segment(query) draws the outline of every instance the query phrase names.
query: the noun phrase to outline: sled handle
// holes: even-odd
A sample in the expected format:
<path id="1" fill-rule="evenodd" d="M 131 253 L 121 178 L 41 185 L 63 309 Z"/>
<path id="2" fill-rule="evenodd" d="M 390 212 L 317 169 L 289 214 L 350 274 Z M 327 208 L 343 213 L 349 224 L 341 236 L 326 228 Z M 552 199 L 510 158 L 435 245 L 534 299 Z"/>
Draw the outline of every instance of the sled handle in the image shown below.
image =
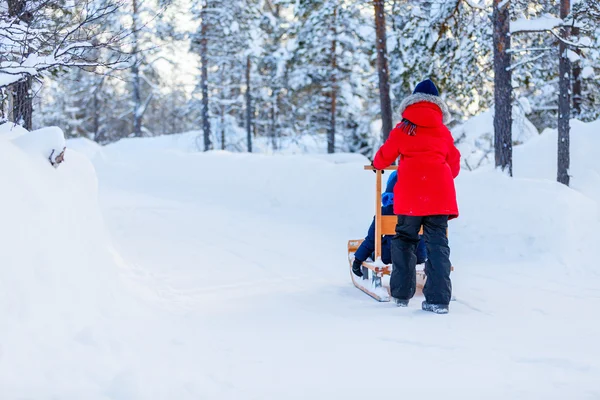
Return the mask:
<path id="1" fill-rule="evenodd" d="M 381 205 L 382 185 L 381 178 L 383 174 L 383 170 L 376 170 L 376 181 L 375 218 L 375 262 L 381 259 L 382 251 L 382 238 L 381 240 L 382 232 L 382 216 Z"/>
<path id="2" fill-rule="evenodd" d="M 385 170 L 389 170 L 387 171 L 394 170 L 395 170 L 399 167 L 396 165 L 392 165 L 382 169 Z M 364 170 L 376 170 L 373 166 L 369 165 L 365 165 L 364 168 Z"/>
<path id="3" fill-rule="evenodd" d="M 395 170 L 399 167 L 396 165 L 392 165 L 387 167 L 382 170 L 375 169 L 372 165 L 365 165 L 363 170 L 374 170 L 376 171 L 375 216 L 375 249 L 374 253 L 375 258 L 375 262 L 381 258 L 382 250 L 381 235 L 382 237 L 382 214 L 381 207 L 382 185 L 381 179 L 384 170 Z"/>

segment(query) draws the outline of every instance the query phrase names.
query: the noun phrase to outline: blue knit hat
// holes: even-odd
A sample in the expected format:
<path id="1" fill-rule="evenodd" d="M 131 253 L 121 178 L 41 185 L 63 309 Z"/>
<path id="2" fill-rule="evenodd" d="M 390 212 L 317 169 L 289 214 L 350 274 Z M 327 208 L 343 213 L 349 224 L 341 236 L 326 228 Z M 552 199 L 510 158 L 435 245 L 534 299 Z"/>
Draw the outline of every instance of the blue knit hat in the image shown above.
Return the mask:
<path id="1" fill-rule="evenodd" d="M 418 84 L 415 88 L 413 94 L 420 93 L 436 96 L 439 96 L 439 92 L 436 86 L 430 79 L 426 79 Z"/>

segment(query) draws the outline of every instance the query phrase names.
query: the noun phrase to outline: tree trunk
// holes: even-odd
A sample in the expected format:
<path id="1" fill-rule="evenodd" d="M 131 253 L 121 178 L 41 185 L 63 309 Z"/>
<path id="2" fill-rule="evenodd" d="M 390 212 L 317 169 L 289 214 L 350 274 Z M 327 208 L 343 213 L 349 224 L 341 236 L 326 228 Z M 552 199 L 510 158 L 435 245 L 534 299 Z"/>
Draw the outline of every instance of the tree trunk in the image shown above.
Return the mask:
<path id="1" fill-rule="evenodd" d="M 28 75 L 26 78 L 10 86 L 9 90 L 12 98 L 12 122 L 22 125 L 25 129 L 30 130 L 32 129 L 33 98 L 32 93 L 32 78 Z M 7 0 L 9 17 L 17 17 L 26 24 L 30 24 L 33 19 L 33 15 L 26 10 L 27 0 Z M 26 56 L 29 52 L 28 48 L 23 49 Z"/>
<path id="2" fill-rule="evenodd" d="M 204 151 L 207 151 L 211 149 L 212 145 L 210 137 L 209 103 L 208 92 L 208 41 L 207 36 L 208 28 L 206 20 L 206 13 L 205 9 L 206 5 L 204 4 L 201 15 L 201 38 L 200 42 L 201 52 L 201 80 L 202 102 L 202 118 L 204 142 Z"/>
<path id="3" fill-rule="evenodd" d="M 101 103 L 100 94 L 105 80 L 105 76 L 103 76 L 95 87 L 93 93 L 93 103 L 92 101 L 93 112 L 92 127 L 94 135 L 93 140 L 98 143 L 103 144 L 106 140 L 103 130 L 101 126 Z"/>
<path id="4" fill-rule="evenodd" d="M 581 62 L 579 59 L 573 66 L 573 85 L 572 89 L 573 97 L 573 104 L 574 118 L 579 118 L 581 114 L 582 96 L 582 86 L 581 75 L 582 71 Z M 572 34 L 576 36 L 580 36 L 580 29 L 573 27 L 572 30 Z M 581 57 L 581 52 L 578 48 L 577 52 Z"/>
<path id="5" fill-rule="evenodd" d="M 495 103 L 494 126 L 495 165 L 512 176 L 512 79 L 510 67 L 511 62 L 510 49 L 511 42 L 510 35 L 510 12 L 509 14 L 510 1 L 494 0 L 493 11 L 494 33 L 493 32 L 494 55 L 494 95 Z"/>
<path id="6" fill-rule="evenodd" d="M 8 94 L 6 88 L 0 88 L 0 121 L 5 122 L 7 119 L 8 113 L 9 113 L 7 109 L 8 98 Z"/>
<path id="7" fill-rule="evenodd" d="M 381 109 L 382 127 L 383 141 L 386 141 L 392 128 L 392 115 L 389 80 L 389 73 L 387 55 L 386 25 L 385 18 L 385 2 L 382 0 L 374 0 L 375 21 L 376 35 L 377 62 L 379 82 L 380 102 Z"/>
<path id="8" fill-rule="evenodd" d="M 226 150 L 226 143 L 225 120 L 226 109 L 225 102 L 225 97 L 229 95 L 225 91 L 225 89 L 219 91 L 220 121 L 219 126 L 220 134 L 221 150 Z M 229 69 L 226 63 L 222 63 L 224 64 L 219 65 L 219 82 L 224 82 L 224 73 L 225 69 Z"/>
<path id="9" fill-rule="evenodd" d="M 13 122 L 22 125 L 25 129 L 30 130 L 32 129 L 32 115 L 33 111 L 32 98 L 32 77 L 28 77 L 12 85 L 11 86 L 11 93 L 13 100 L 13 107 L 12 112 Z"/>
<path id="10" fill-rule="evenodd" d="M 139 15 L 138 0 L 132 0 L 132 54 L 133 52 L 132 61 L 132 68 L 131 66 L 133 93 L 132 91 L 133 111 L 133 133 L 135 137 L 142 137 L 142 111 L 141 88 L 141 83 L 139 71 L 139 32 L 138 19 Z"/>
<path id="11" fill-rule="evenodd" d="M 573 67 L 573 102 L 574 118 L 580 117 L 582 109 L 582 87 L 581 74 L 582 70 L 580 62 L 577 62 Z"/>
<path id="12" fill-rule="evenodd" d="M 225 107 L 223 104 L 221 107 L 221 114 L 220 118 L 221 124 L 220 123 L 221 137 L 221 150 L 226 150 L 225 128 Z"/>
<path id="13" fill-rule="evenodd" d="M 570 98 L 570 93 L 571 83 L 570 81 L 571 67 L 567 52 L 568 48 L 564 42 L 560 40 L 559 49 L 559 100 L 558 105 L 559 109 L 558 124 L 558 138 L 557 181 L 568 186 L 570 182 L 569 172 L 570 162 L 570 115 L 571 111 Z M 565 19 L 570 13 L 570 0 L 561 0 L 560 9 L 560 15 L 561 19 Z M 570 36 L 570 28 L 566 26 L 561 29 L 561 36 L 567 41 Z"/>
<path id="14" fill-rule="evenodd" d="M 337 6 L 335 6 L 333 10 L 333 18 L 331 28 L 332 33 L 331 54 L 331 94 L 330 125 L 327 142 L 328 143 L 327 150 L 330 154 L 335 152 L 336 119 L 337 93 L 337 57 L 336 53 L 337 49 L 337 31 L 336 27 L 337 19 Z"/>
<path id="15" fill-rule="evenodd" d="M 93 109 L 92 126 L 94 140 L 99 137 L 100 123 L 100 115 L 99 104 L 98 93 L 99 89 L 98 87 L 94 89 L 93 96 L 93 100 L 92 105 Z"/>
<path id="16" fill-rule="evenodd" d="M 271 123 L 270 130 L 271 140 L 271 144 L 273 151 L 276 151 L 278 147 L 277 143 L 278 131 L 277 122 L 279 109 L 280 93 L 281 90 L 279 81 L 272 80 L 277 83 L 273 89 L 271 111 Z M 279 19 L 281 15 L 281 5 L 277 3 L 274 7 L 274 15 L 276 19 Z M 276 34 L 274 42 L 274 47 L 279 48 L 280 46 L 280 37 Z"/>
<path id="17" fill-rule="evenodd" d="M 252 108 L 251 85 L 251 79 L 250 81 L 251 73 L 251 63 L 250 56 L 248 56 L 246 66 L 246 117 L 247 139 L 247 151 L 252 153 Z"/>
<path id="18" fill-rule="evenodd" d="M 272 150 L 274 151 L 277 150 L 276 133 L 276 126 L 277 104 L 277 99 L 278 95 L 275 93 L 273 98 L 272 100 L 270 118 L 271 116 L 270 127 L 270 133 Z"/>

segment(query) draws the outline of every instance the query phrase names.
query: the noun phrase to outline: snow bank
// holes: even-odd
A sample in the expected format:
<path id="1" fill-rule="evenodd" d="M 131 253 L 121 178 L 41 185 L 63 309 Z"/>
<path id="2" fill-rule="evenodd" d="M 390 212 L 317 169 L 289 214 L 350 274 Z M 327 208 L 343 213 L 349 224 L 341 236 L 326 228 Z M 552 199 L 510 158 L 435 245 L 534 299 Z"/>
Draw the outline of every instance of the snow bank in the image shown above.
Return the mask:
<path id="1" fill-rule="evenodd" d="M 461 161 L 462 167 L 469 170 L 473 170 L 485 165 L 493 163 L 494 157 L 494 124 L 493 126 L 494 113 L 492 108 L 470 119 L 464 123 L 452 129 L 452 133 L 458 149 L 460 150 L 462 157 Z M 513 144 L 518 145 L 527 142 L 532 138 L 538 136 L 538 132 L 534 125 L 526 118 L 522 110 L 518 108 L 513 108 Z M 527 107 L 527 101 L 523 104 Z"/>
<path id="2" fill-rule="evenodd" d="M 38 155 L 55 165 L 56 165 L 58 156 L 66 149 L 66 144 L 64 134 L 60 128 L 56 127 L 49 127 L 25 133 L 13 139 L 13 143 L 28 153 Z"/>
<path id="3" fill-rule="evenodd" d="M 494 263 L 517 263 L 526 262 L 541 266 L 560 265 L 570 273 L 587 269 L 588 273 L 593 272 L 589 264 L 593 254 L 594 243 L 600 238 L 595 228 L 598 218 L 598 203 L 578 192 L 552 181 L 512 178 L 493 170 L 483 170 L 471 173 L 464 171 L 457 181 L 457 190 L 461 212 L 461 217 L 451 224 L 451 238 L 456 261 L 477 264 L 483 269 L 490 265 L 491 255 Z"/>
<path id="4" fill-rule="evenodd" d="M 4 125 L 0 137 L 0 186 L 2 193 L 0 200 L 0 218 L 3 228 L 0 232 L 1 253 L 0 274 L 0 319 L 3 327 L 0 331 L 0 398 L 75 399 L 87 392 L 86 398 L 97 399 L 98 395 L 87 393 L 92 386 L 107 384 L 119 370 L 111 347 L 119 344 L 109 332 L 117 310 L 130 310 L 120 290 L 117 269 L 99 210 L 97 198 L 97 182 L 94 168 L 87 158 L 70 149 L 66 153 L 66 161 L 56 170 L 47 160 L 52 149 L 64 147 L 64 137 L 58 127 L 28 133 L 17 127 L 8 135 Z"/>
<path id="5" fill-rule="evenodd" d="M 11 123 L 4 123 L 0 125 L 0 138 L 3 138 L 7 140 L 11 140 L 18 137 L 29 133 L 28 131 L 19 125 Z"/>
<path id="6" fill-rule="evenodd" d="M 97 157 L 102 157 L 102 146 L 95 142 L 89 139 L 85 138 L 73 138 L 67 140 L 67 144 L 69 149 L 74 150 L 81 154 L 85 155 L 88 159 L 92 160 Z"/>
<path id="7" fill-rule="evenodd" d="M 600 148 L 600 120 L 590 123 L 586 123 L 576 120 L 571 120 L 570 150 L 571 164 L 569 171 L 571 178 L 570 186 L 578 191 L 600 203 L 600 165 L 597 160 L 597 154 Z M 514 148 L 513 174 L 517 177 L 521 177 L 530 179 L 555 181 L 557 174 L 557 157 L 558 133 L 556 129 L 546 129 L 543 133 L 526 144 Z"/>

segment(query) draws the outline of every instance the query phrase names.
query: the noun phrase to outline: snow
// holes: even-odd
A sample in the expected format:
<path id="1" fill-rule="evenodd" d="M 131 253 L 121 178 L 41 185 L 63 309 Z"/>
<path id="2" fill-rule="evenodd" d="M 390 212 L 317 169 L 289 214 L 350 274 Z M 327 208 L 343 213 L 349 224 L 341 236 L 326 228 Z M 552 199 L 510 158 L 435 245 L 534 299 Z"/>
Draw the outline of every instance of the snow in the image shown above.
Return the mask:
<path id="1" fill-rule="evenodd" d="M 28 131 L 19 125 L 11 123 L 2 123 L 0 126 L 0 138 L 11 140 L 20 136 L 24 135 L 28 133 Z"/>
<path id="2" fill-rule="evenodd" d="M 12 140 L 13 144 L 30 153 L 38 155 L 47 160 L 55 161 L 57 156 L 64 150 L 66 146 L 64 134 L 60 128 L 56 127 L 49 127 L 29 132 L 17 137 Z"/>
<path id="3" fill-rule="evenodd" d="M 4 229 L 0 235 L 4 261 L 0 266 L 0 355 L 0 398 L 123 400 L 203 399 L 353 399 L 400 395 L 422 399 L 593 398 L 599 397 L 600 349 L 596 344 L 600 328 L 594 317 L 600 305 L 600 271 L 594 266 L 599 235 L 600 173 L 593 150 L 600 147 L 597 124 L 572 123 L 572 190 L 555 182 L 556 132 L 548 131 L 515 148 L 515 179 L 486 167 L 461 174 L 457 180 L 461 216 L 450 224 L 455 301 L 446 317 L 421 312 L 418 297 L 406 309 L 374 301 L 352 286 L 345 248 L 348 239 L 362 239 L 372 218 L 374 174 L 361 168 L 367 161 L 357 156 L 235 154 L 221 151 L 198 153 L 187 136 L 126 140 L 101 148 L 83 139 L 67 141 L 66 161 L 54 170 L 36 147 L 19 147 L 0 133 L 1 186 L 5 188 L 0 204 Z"/>
<path id="4" fill-rule="evenodd" d="M 3 87 L 8 86 L 18 81 L 22 78 L 22 74 L 10 73 L 5 73 L 0 71 L 0 88 Z"/>
<path id="5" fill-rule="evenodd" d="M 138 149 L 142 142 L 145 150 L 167 150 L 189 152 L 203 151 L 204 145 L 202 131 L 190 131 L 184 133 L 143 138 L 124 138 L 113 144 L 111 148 L 115 151 L 126 153 L 133 149 Z M 304 154 L 327 156 L 327 135 L 314 135 L 306 134 L 301 136 L 276 138 L 277 150 L 273 150 L 272 138 L 266 137 L 253 138 L 253 151 L 260 154 L 297 155 Z M 235 126 L 228 126 L 228 135 L 226 141 L 226 148 L 231 151 L 246 152 L 246 130 Z M 214 148 L 220 148 L 220 138 L 213 137 Z M 336 135 L 336 143 L 343 143 L 342 135 Z M 360 157 L 360 161 L 366 159 L 359 155 L 353 154 L 341 157 Z M 332 157 L 338 157 L 335 153 Z"/>
<path id="6" fill-rule="evenodd" d="M 494 111 L 490 109 L 453 128 L 452 133 L 456 144 L 462 156 L 462 167 L 471 170 L 493 163 L 494 153 L 494 127 L 493 123 L 494 115 Z M 520 144 L 526 142 L 539 134 L 534 125 L 524 116 L 532 110 L 529 101 L 525 98 L 519 98 L 520 107 L 513 107 L 513 124 L 512 128 L 513 136 L 513 144 Z"/>
<path id="7" fill-rule="evenodd" d="M 69 140 L 69 148 L 74 150 L 90 159 L 93 159 L 97 157 L 102 157 L 102 146 L 95 142 L 89 139 L 85 138 L 74 138 Z"/>
<path id="8" fill-rule="evenodd" d="M 563 24 L 563 20 L 549 14 L 545 14 L 538 18 L 530 19 L 524 18 L 520 18 L 515 21 L 511 22 L 510 27 L 510 31 L 513 33 L 517 32 L 538 31 L 552 30 L 552 29 L 560 26 Z"/>
<path id="9" fill-rule="evenodd" d="M 600 138 L 598 134 L 600 127 L 600 121 L 585 123 L 575 120 L 571 120 L 571 126 L 570 149 L 572 162 L 569 171 L 572 187 L 600 204 L 600 170 L 596 164 L 594 150 L 600 146 Z M 517 176 L 539 180 L 555 180 L 557 171 L 556 159 L 558 136 L 557 130 L 547 130 L 526 145 L 514 148 L 515 157 L 519 162 L 514 164 L 514 172 Z"/>
<path id="10" fill-rule="evenodd" d="M 532 113 L 533 109 L 529 100 L 527 97 L 521 97 L 517 99 L 517 100 L 522 111 L 525 115 L 528 115 Z"/>
<path id="11" fill-rule="evenodd" d="M 117 269 L 111 254 L 97 200 L 97 182 L 93 166 L 88 159 L 74 152 L 68 152 L 67 162 L 57 169 L 52 168 L 45 153 L 40 153 L 40 148 L 17 138 L 13 141 L 0 136 L 0 186 L 3 190 L 0 205 L 2 260 L 0 267 L 0 318 L 4 326 L 0 333 L 0 397 L 4 399 L 31 398 L 41 399 L 58 398 L 77 398 L 87 392 L 94 399 L 102 398 L 97 389 L 119 372 L 119 363 L 124 361 L 123 357 L 114 358 L 115 350 L 123 345 L 117 336 L 111 336 L 112 325 L 120 320 L 116 311 L 130 312 L 125 301 L 121 302 Z"/>
<path id="12" fill-rule="evenodd" d="M 566 52 L 567 52 L 567 56 L 570 62 L 574 63 L 578 62 L 581 58 L 576 52 L 570 49 L 567 49 Z"/>
<path id="13" fill-rule="evenodd" d="M 587 66 L 582 69 L 581 76 L 584 79 L 588 79 L 594 77 L 595 73 L 594 68 L 589 66 Z"/>

